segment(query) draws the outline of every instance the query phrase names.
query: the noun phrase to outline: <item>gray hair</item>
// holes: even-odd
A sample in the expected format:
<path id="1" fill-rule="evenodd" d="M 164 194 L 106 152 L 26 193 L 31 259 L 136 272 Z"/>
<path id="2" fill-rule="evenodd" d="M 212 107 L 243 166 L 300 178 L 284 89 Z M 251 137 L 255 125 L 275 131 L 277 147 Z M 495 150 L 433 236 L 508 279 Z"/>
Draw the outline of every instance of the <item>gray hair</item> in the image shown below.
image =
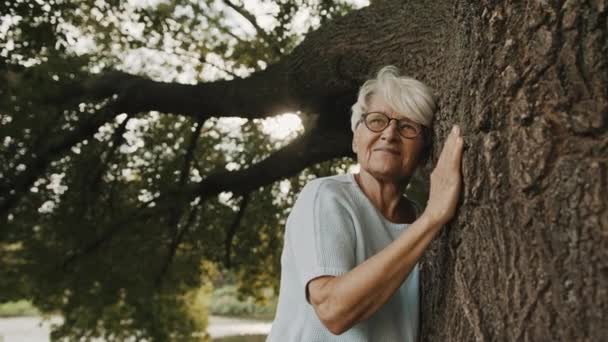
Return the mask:
<path id="1" fill-rule="evenodd" d="M 368 103 L 372 95 L 378 94 L 392 109 L 417 123 L 430 127 L 433 119 L 433 114 L 436 108 L 436 104 L 431 89 L 421 82 L 413 78 L 400 76 L 397 68 L 393 66 L 384 66 L 378 73 L 376 78 L 366 81 L 360 88 L 357 101 L 352 107 L 351 124 L 351 129 L 354 131 L 363 114 L 367 111 Z"/>

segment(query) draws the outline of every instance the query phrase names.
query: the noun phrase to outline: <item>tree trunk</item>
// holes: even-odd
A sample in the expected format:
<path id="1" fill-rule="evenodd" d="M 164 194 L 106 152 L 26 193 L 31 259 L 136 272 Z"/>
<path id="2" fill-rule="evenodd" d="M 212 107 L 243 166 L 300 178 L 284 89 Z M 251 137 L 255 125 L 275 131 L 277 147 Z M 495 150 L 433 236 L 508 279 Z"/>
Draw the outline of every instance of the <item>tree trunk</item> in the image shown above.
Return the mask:
<path id="1" fill-rule="evenodd" d="M 426 253 L 423 262 L 422 341 L 608 341 L 606 317 L 608 310 L 608 201 L 607 189 L 608 135 L 606 131 L 608 111 L 608 35 L 606 1 L 583 1 L 466 2 L 461 1 L 451 14 L 454 22 L 452 59 L 443 61 L 448 77 L 432 84 L 439 93 L 442 105 L 435 128 L 437 142 L 452 123 L 460 123 L 464 129 L 466 146 L 463 163 L 464 197 L 457 216 Z"/>

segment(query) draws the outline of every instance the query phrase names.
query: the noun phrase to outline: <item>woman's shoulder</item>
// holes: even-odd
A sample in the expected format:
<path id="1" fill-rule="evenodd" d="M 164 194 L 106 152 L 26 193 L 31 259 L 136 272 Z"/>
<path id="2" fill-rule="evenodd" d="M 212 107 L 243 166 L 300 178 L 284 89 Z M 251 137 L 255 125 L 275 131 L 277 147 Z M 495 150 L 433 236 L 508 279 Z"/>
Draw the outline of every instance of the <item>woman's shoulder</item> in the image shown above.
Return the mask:
<path id="1" fill-rule="evenodd" d="M 324 177 L 320 177 L 312 180 L 307 183 L 301 192 L 307 191 L 320 192 L 342 192 L 351 186 L 350 175 L 346 174 L 342 174 L 340 175 L 336 175 Z"/>
<path id="2" fill-rule="evenodd" d="M 339 200 L 349 196 L 349 192 L 352 191 L 352 183 L 349 179 L 349 175 L 335 175 L 333 176 L 316 178 L 308 182 L 303 188 L 298 196 L 298 201 L 309 202 L 317 202 L 320 200 L 323 202 Z"/>
<path id="3" fill-rule="evenodd" d="M 350 197 L 347 193 L 346 187 L 348 186 L 348 182 L 344 175 L 336 175 L 338 176 L 323 177 L 317 178 L 310 181 L 304 186 L 298 195 L 296 201 L 291 209 L 288 221 L 288 225 L 292 220 L 304 220 L 311 219 L 315 213 L 321 212 L 326 213 L 330 212 L 336 214 L 341 212 L 351 206 L 348 198 Z"/>

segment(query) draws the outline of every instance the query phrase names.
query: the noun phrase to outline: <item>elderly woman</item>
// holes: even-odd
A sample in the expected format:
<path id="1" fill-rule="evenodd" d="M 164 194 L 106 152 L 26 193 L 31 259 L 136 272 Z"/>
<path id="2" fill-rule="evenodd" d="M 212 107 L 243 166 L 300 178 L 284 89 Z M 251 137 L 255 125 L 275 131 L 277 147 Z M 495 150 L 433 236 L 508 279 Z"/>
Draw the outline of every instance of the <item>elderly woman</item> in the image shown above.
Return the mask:
<path id="1" fill-rule="evenodd" d="M 299 195 L 286 223 L 285 241 L 281 259 L 282 269 L 277 314 L 267 341 L 276 342 L 357 341 L 417 341 L 419 325 L 419 270 L 417 262 L 440 229 L 454 214 L 461 185 L 460 167 L 463 142 L 458 126 L 454 126 L 446 141 L 431 178 L 429 197 L 425 210 L 420 215 L 411 201 L 403 193 L 417 166 L 425 160 L 430 142 L 429 128 L 431 124 L 435 105 L 431 91 L 419 81 L 398 75 L 395 67 L 384 67 L 374 79 L 369 80 L 361 87 L 357 101 L 352 108 L 353 150 L 360 166 L 360 173 L 316 179 L 307 184 Z"/>

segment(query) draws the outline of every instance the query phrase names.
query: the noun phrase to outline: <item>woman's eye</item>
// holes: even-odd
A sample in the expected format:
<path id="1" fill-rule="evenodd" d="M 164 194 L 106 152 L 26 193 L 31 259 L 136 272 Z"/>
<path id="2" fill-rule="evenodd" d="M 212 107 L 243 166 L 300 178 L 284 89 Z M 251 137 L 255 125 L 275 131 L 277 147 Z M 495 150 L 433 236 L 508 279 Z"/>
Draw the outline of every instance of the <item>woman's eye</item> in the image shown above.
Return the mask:
<path id="1" fill-rule="evenodd" d="M 410 123 L 405 122 L 400 125 L 400 129 L 402 130 L 411 131 L 417 131 L 417 127 Z"/>

